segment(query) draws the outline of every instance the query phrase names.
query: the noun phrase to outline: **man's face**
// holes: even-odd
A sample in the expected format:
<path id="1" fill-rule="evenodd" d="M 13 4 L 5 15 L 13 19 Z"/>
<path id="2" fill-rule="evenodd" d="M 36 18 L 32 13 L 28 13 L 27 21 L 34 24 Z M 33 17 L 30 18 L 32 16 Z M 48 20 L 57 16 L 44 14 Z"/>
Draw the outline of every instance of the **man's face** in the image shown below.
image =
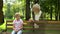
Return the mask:
<path id="1" fill-rule="evenodd" d="M 35 7 L 34 9 L 33 7 L 33 12 L 39 12 L 40 10 L 40 9 Z"/>

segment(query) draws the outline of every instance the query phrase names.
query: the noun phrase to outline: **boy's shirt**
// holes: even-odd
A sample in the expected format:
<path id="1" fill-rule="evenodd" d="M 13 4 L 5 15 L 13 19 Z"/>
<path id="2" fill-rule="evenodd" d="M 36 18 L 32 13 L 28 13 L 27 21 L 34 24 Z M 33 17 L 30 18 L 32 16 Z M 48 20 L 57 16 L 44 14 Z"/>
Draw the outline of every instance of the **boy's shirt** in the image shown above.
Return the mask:
<path id="1" fill-rule="evenodd" d="M 13 23 L 16 30 L 20 30 L 20 28 L 23 24 L 23 22 L 21 18 L 20 20 L 16 21 L 18 20 L 14 20 Z"/>

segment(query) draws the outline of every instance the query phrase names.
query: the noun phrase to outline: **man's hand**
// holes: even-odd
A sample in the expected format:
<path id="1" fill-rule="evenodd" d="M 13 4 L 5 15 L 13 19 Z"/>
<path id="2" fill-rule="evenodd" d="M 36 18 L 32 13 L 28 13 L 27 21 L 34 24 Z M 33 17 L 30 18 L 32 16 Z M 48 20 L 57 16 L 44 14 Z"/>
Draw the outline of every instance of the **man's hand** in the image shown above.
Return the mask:
<path id="1" fill-rule="evenodd" d="M 34 20 L 33 19 L 29 19 L 29 22 L 34 22 Z"/>
<path id="2" fill-rule="evenodd" d="M 39 22 L 39 20 L 35 20 L 35 22 Z"/>

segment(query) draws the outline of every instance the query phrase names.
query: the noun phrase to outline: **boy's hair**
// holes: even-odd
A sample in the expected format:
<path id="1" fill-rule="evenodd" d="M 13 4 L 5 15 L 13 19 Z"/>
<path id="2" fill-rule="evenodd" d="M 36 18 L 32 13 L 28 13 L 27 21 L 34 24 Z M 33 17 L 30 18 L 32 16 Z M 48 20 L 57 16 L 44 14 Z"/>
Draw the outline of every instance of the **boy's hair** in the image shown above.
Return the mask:
<path id="1" fill-rule="evenodd" d="M 15 13 L 14 17 L 18 16 L 19 15 L 20 17 L 20 13 L 16 12 L 18 13 Z"/>

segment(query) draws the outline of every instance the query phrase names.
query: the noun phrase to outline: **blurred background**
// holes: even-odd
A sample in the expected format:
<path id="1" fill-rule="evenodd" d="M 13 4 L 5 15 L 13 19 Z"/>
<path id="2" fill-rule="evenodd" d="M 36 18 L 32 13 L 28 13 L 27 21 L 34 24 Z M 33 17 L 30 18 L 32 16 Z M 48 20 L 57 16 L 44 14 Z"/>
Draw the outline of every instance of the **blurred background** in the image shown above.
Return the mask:
<path id="1" fill-rule="evenodd" d="M 59 16 L 60 18 L 60 11 L 57 9 L 59 9 L 58 5 L 59 7 L 59 0 L 52 0 L 54 1 L 50 0 L 3 0 L 3 9 L 4 17 L 5 19 L 9 19 L 13 20 L 14 19 L 13 16 L 16 12 L 19 12 L 21 15 L 23 20 L 27 19 L 25 20 L 27 20 L 31 17 L 32 19 L 32 5 L 36 3 L 38 3 L 41 7 L 41 11 L 44 13 L 45 17 L 44 15 L 43 19 L 48 20 L 60 20 Z M 27 17 L 28 15 L 28 19 Z"/>
<path id="2" fill-rule="evenodd" d="M 60 9 L 59 11 L 60 7 L 60 0 L 0 0 L 0 2 L 2 10 L 0 9 L 1 10 L 0 13 L 0 15 L 3 17 L 0 17 L 1 21 L 0 19 L 0 31 L 5 30 L 6 30 L 6 21 L 9 20 L 14 20 L 14 17 L 13 17 L 16 12 L 19 12 L 21 16 L 22 19 L 25 20 L 29 20 L 27 19 L 32 18 L 32 8 L 33 4 L 38 3 L 40 5 L 41 9 L 41 10 L 44 14 L 44 17 L 41 19 L 52 21 L 60 21 Z M 13 30 L 8 30 L 8 32 L 11 32 Z M 8 26 L 8 28 L 13 28 L 10 26 Z M 52 31 L 54 32 L 60 32 L 60 31 Z M 49 29 L 48 32 L 51 32 Z M 8 23 L 11 24 L 13 23 Z M 3 6 L 3 7 L 2 8 L 2 6 Z M 56 33 L 56 34 L 57 34 L 58 33 Z"/>

